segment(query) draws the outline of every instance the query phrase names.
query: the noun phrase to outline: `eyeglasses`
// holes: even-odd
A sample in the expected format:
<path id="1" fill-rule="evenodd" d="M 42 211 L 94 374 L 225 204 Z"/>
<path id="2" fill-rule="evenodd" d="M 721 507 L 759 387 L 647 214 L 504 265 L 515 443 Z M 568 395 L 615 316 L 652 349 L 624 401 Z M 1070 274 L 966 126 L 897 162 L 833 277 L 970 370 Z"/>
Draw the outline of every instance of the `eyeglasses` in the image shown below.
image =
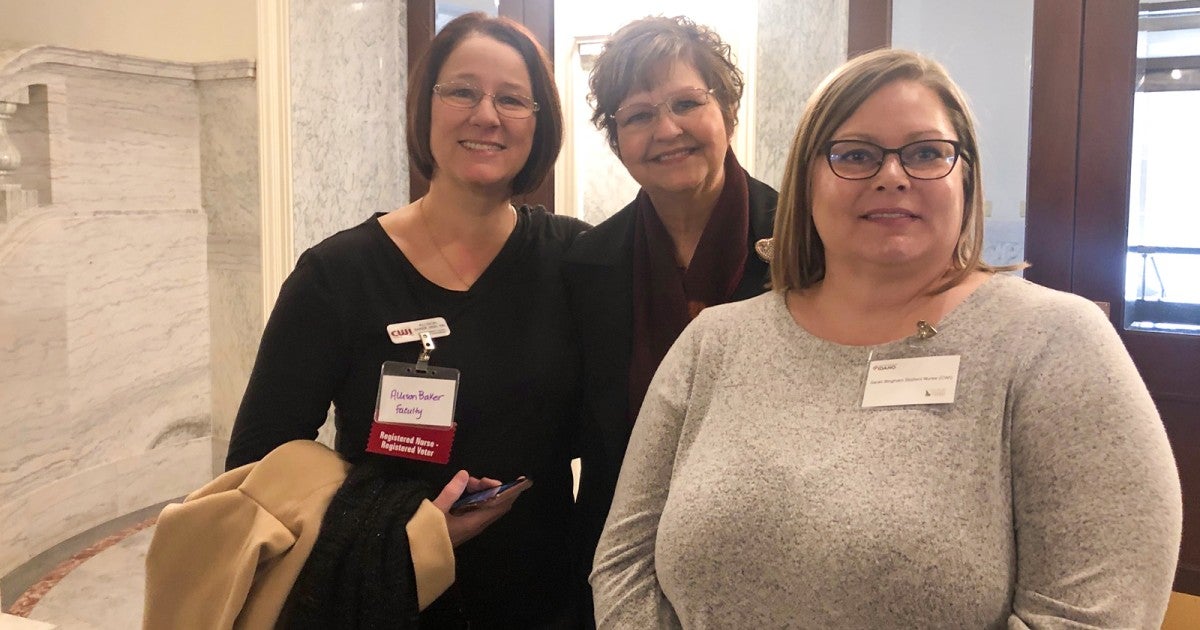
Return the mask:
<path id="1" fill-rule="evenodd" d="M 472 109 L 479 105 L 484 97 L 490 97 L 497 113 L 509 118 L 520 119 L 527 118 L 540 109 L 539 104 L 531 98 L 520 94 L 507 92 L 491 93 L 486 92 L 475 86 L 467 83 L 453 82 L 449 82 L 434 85 L 433 90 L 440 98 L 442 102 L 451 107 L 459 109 Z"/>
<path id="2" fill-rule="evenodd" d="M 826 144 L 826 156 L 833 173 L 842 179 L 859 180 L 874 177 L 881 169 L 884 161 L 889 154 L 896 154 L 905 173 L 914 179 L 933 180 L 945 177 L 952 171 L 961 153 L 960 142 L 949 140 L 923 140 L 910 143 L 897 148 L 885 148 L 870 142 L 853 140 L 835 140 Z"/>
<path id="3" fill-rule="evenodd" d="M 714 89 L 692 88 L 675 93 L 663 101 L 655 104 L 637 103 L 628 105 L 617 110 L 608 117 L 616 122 L 618 129 L 633 131 L 648 129 L 658 120 L 659 112 L 662 106 L 666 105 L 669 112 L 677 118 L 685 117 L 709 103 Z"/>

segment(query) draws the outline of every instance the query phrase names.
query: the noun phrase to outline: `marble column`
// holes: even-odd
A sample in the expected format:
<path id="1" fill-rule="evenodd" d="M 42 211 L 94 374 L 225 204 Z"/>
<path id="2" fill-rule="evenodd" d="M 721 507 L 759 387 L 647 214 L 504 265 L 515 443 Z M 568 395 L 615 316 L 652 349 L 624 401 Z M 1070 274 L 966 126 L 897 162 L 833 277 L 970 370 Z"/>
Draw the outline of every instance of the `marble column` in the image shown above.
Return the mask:
<path id="1" fill-rule="evenodd" d="M 408 202 L 408 165 L 405 135 L 405 100 L 407 77 L 406 3 L 402 0 L 353 1 L 349 0 L 291 0 L 289 8 L 292 139 L 292 175 L 294 250 L 296 255 L 333 233 L 360 223 L 375 212 L 387 212 Z"/>
<path id="2" fill-rule="evenodd" d="M 758 39 L 756 83 L 756 177 L 775 188 L 780 186 L 793 138 L 805 103 L 822 78 L 846 59 L 848 20 L 848 6 L 845 0 L 758 0 Z"/>

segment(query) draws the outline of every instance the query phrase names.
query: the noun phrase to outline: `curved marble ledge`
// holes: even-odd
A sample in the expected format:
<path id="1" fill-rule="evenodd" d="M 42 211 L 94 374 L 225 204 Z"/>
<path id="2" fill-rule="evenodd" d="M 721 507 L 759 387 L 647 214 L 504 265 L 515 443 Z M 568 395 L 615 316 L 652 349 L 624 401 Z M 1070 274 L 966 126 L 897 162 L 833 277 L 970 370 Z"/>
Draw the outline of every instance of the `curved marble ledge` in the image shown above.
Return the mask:
<path id="1" fill-rule="evenodd" d="M 197 63 L 185 63 L 46 45 L 31 45 L 0 41 L 0 100 L 29 106 L 36 86 L 46 86 L 41 107 L 48 108 L 37 125 L 45 138 L 25 159 L 24 171 L 18 170 L 17 183 L 28 189 L 41 189 L 40 208 L 19 206 L 0 215 L 0 264 L 5 261 L 20 233 L 39 221 L 50 217 L 47 207 L 63 208 L 80 204 L 95 206 L 95 195 L 79 188 L 84 182 L 103 183 L 126 176 L 131 189 L 148 186 L 144 173 L 177 180 L 180 171 L 190 171 L 192 147 L 175 146 L 187 140 L 196 115 L 196 88 L 218 80 L 255 79 L 255 62 L 245 59 Z M 136 207 L 196 208 L 199 204 L 189 185 L 180 190 L 177 184 L 165 200 L 146 193 L 132 203 Z M 158 120 L 117 140 L 121 124 L 103 131 L 96 121 L 119 117 L 132 108 L 143 108 Z M 140 169 L 108 174 L 93 172 L 116 155 L 128 156 L 147 148 L 158 153 L 142 161 Z M 18 124 L 9 131 L 29 135 L 31 130 Z M 51 195 L 54 186 L 72 188 L 65 194 Z M 93 141 L 88 147 L 71 138 L 84 138 Z M 122 197 L 119 190 L 107 190 L 109 197 Z M 72 118 L 90 121 L 81 128 L 79 122 L 71 123 Z"/>
<path id="2" fill-rule="evenodd" d="M 24 103 L 28 100 L 20 100 L 25 89 L 30 83 L 21 78 L 25 73 L 43 65 L 56 64 L 80 68 L 167 79 L 198 80 L 241 78 L 251 78 L 255 76 L 255 62 L 251 60 L 237 60 L 196 63 L 175 62 L 99 51 L 89 51 L 49 45 L 23 45 L 11 43 L 0 43 L 0 100 Z"/>

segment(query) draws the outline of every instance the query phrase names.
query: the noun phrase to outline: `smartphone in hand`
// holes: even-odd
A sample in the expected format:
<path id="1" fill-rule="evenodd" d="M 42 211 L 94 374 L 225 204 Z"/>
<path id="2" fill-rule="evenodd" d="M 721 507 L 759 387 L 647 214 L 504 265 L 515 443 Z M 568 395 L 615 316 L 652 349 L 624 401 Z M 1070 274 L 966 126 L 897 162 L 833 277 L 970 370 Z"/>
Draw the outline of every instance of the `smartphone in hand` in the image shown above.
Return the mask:
<path id="1" fill-rule="evenodd" d="M 513 481 L 480 491 L 463 495 L 451 507 L 448 513 L 456 515 L 484 507 L 491 501 L 508 491 L 517 488 L 525 489 L 532 485 L 532 480 L 523 476 Z"/>

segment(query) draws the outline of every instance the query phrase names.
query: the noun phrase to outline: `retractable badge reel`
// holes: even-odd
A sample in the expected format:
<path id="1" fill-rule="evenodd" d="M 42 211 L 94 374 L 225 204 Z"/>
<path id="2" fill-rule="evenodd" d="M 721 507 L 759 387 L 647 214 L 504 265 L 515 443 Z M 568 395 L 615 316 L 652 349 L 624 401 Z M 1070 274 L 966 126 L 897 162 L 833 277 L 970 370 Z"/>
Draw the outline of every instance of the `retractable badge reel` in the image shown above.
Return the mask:
<path id="1" fill-rule="evenodd" d="M 416 363 L 387 361 L 382 364 L 375 418 L 368 440 L 367 452 L 444 464 L 448 462 L 454 436 L 454 411 L 460 372 L 456 369 L 430 365 L 431 356 L 436 347 L 431 333 L 421 331 L 418 338 L 423 347 Z"/>

